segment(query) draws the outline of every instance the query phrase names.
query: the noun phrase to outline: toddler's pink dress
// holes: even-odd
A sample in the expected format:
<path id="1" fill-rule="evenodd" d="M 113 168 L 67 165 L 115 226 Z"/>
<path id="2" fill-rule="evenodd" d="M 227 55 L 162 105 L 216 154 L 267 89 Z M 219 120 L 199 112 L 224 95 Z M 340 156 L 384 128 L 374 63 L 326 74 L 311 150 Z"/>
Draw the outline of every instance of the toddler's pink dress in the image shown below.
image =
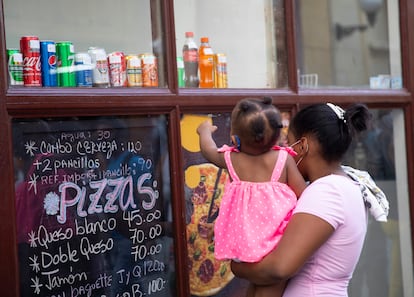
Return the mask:
<path id="1" fill-rule="evenodd" d="M 257 262 L 274 249 L 281 237 L 291 216 L 297 201 L 297 197 L 291 188 L 286 184 L 278 182 L 286 161 L 288 153 L 284 148 L 276 146 L 272 149 L 279 150 L 279 154 L 270 182 L 255 182 L 241 181 L 234 170 L 230 157 L 231 152 L 238 153 L 233 147 L 224 146 L 218 150 L 224 153 L 226 164 L 231 178 L 230 182 L 226 184 L 214 230 L 215 246 L 215 258 L 220 259 L 235 259 L 245 262 Z"/>

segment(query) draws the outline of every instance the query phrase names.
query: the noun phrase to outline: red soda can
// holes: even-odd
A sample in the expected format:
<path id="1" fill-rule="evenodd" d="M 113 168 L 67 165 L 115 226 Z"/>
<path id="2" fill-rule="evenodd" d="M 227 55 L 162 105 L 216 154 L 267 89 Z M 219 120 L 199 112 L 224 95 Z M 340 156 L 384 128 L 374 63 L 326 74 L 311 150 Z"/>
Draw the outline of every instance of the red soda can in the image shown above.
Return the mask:
<path id="1" fill-rule="evenodd" d="M 157 60 L 156 56 L 151 53 L 140 54 L 141 61 L 142 75 L 142 86 L 145 87 L 158 87 L 158 69 Z"/>
<path id="2" fill-rule="evenodd" d="M 21 52 L 23 56 L 23 80 L 25 86 L 42 86 L 41 68 L 40 53 L 40 42 L 38 36 L 23 36 L 20 40 L 20 46 Z"/>
<path id="3" fill-rule="evenodd" d="M 117 51 L 118 52 L 113 52 L 108 54 L 108 61 L 109 69 L 110 83 L 112 87 L 126 87 L 127 85 L 126 59 L 124 53 Z"/>

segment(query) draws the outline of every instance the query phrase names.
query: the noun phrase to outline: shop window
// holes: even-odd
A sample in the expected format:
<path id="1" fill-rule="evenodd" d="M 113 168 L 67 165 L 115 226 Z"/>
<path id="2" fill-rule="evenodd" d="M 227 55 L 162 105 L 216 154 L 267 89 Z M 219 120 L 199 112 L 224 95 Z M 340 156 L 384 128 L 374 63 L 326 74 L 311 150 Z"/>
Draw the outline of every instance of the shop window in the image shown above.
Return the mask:
<path id="1" fill-rule="evenodd" d="M 411 238 L 408 189 L 407 188 L 405 140 L 403 111 L 399 109 L 371 109 L 373 116 L 372 126 L 353 142 L 342 164 L 367 171 L 386 195 L 390 204 L 390 209 L 387 222 L 377 222 L 369 215 L 368 229 L 363 251 L 349 287 L 349 296 L 354 297 L 366 296 L 389 297 L 411 296 L 412 274 L 412 263 Z M 202 275 L 206 281 L 202 282 L 197 272 L 204 261 L 214 261 L 214 266 L 226 271 L 229 267 L 228 261 L 216 261 L 213 256 L 213 244 L 208 241 L 208 231 L 215 222 L 223 191 L 223 185 L 228 178 L 227 173 L 209 163 L 201 156 L 196 129 L 200 122 L 210 119 L 219 128 L 214 135 L 217 145 L 229 144 L 230 118 L 228 114 L 219 114 L 208 116 L 185 114 L 181 120 L 182 148 L 184 160 L 185 184 L 185 196 L 190 290 L 193 296 L 201 296 L 209 291 L 211 296 L 240 296 L 247 287 L 246 281 L 228 275 L 219 278 L 220 269 L 209 275 Z M 289 126 L 290 113 L 283 112 L 284 125 Z"/>
<path id="2" fill-rule="evenodd" d="M 214 227 L 222 198 L 225 185 L 229 178 L 227 171 L 223 170 L 208 162 L 201 155 L 198 136 L 196 130 L 199 124 L 206 120 L 212 120 L 213 124 L 218 126 L 219 130 L 215 134 L 215 138 L 219 146 L 229 144 L 230 126 L 230 114 L 217 114 L 212 117 L 203 115 L 184 114 L 181 120 L 182 149 L 184 161 L 185 184 L 184 186 L 185 198 L 186 230 L 190 293 L 192 297 L 199 296 L 231 297 L 244 296 L 248 286 L 248 282 L 234 276 L 230 267 L 230 260 L 225 261 L 217 260 L 214 256 L 214 243 L 210 235 Z M 205 269 L 210 266 L 215 269 Z"/>
<path id="3" fill-rule="evenodd" d="M 3 0 L 7 49 L 15 49 L 21 52 L 20 39 L 25 36 L 34 36 L 39 39 L 26 43 L 32 49 L 22 53 L 23 57 L 16 56 L 12 72 L 23 71 L 23 76 L 28 77 L 23 84 L 27 86 L 38 86 L 49 87 L 58 86 L 73 87 L 86 86 L 123 87 L 167 87 L 167 79 L 165 63 L 164 39 L 158 29 L 163 27 L 157 22 L 162 22 L 160 1 L 137 1 L 129 0 L 120 2 L 95 0 L 87 1 L 69 1 L 56 3 L 52 0 L 37 2 L 18 0 Z M 47 56 L 53 56 L 53 49 L 49 47 L 49 55 L 46 50 L 42 51 L 40 42 L 50 40 L 55 43 L 56 55 L 48 60 Z M 44 68 L 40 79 L 31 79 L 42 71 L 35 58 L 38 54 L 43 52 L 41 62 Z M 133 55 L 138 57 L 125 60 L 116 55 L 112 59 L 110 53 L 121 52 L 126 56 Z M 11 74 L 10 85 L 22 85 L 21 78 L 16 80 L 17 74 Z M 102 48 L 104 52 L 93 53 L 92 47 Z M 57 43 L 68 40 L 71 44 L 62 47 Z M 93 61 L 88 62 L 89 58 L 84 56 L 80 57 L 79 53 L 88 53 Z M 105 61 L 111 64 L 105 66 Z M 34 71 L 35 75 L 28 74 Z M 92 76 L 89 69 L 93 70 Z"/>
<path id="4" fill-rule="evenodd" d="M 336 87 L 382 89 L 402 89 L 401 70 L 401 57 L 399 25 L 399 12 L 398 1 L 376 0 L 339 0 L 331 1 L 327 0 L 317 1 L 296 0 L 296 33 L 298 53 L 297 57 L 299 88 L 319 88 Z"/>
<path id="5" fill-rule="evenodd" d="M 227 83 L 222 84 L 218 78 L 215 87 L 243 88 L 287 88 L 287 55 L 285 37 L 285 13 L 283 1 L 279 0 L 245 1 L 241 2 L 236 0 L 226 1 L 213 0 L 208 1 L 174 0 L 176 44 L 178 59 L 183 57 L 182 51 L 185 41 L 185 32 L 193 32 L 195 42 L 199 48 L 202 37 L 208 37 L 213 52 L 225 55 L 227 66 Z M 219 72 L 219 76 L 223 74 Z"/>
<path id="6" fill-rule="evenodd" d="M 402 110 L 372 109 L 373 119 L 373 125 L 352 144 L 344 163 L 369 172 L 377 184 L 383 191 L 389 200 L 390 208 L 387 222 L 378 222 L 370 217 L 365 245 L 356 270 L 351 281 L 349 291 L 350 296 L 372 296 L 385 297 L 410 296 L 410 289 L 412 277 L 412 255 L 411 250 L 409 202 L 406 171 L 406 159 L 404 125 L 404 118 Z"/>

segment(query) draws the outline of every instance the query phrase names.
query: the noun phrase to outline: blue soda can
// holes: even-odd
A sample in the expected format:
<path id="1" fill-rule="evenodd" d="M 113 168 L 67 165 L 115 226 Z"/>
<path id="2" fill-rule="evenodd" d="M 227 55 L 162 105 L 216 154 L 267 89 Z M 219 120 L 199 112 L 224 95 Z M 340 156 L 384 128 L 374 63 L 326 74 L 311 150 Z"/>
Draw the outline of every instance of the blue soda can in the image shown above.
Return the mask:
<path id="1" fill-rule="evenodd" d="M 40 55 L 41 63 L 42 85 L 45 87 L 57 87 L 57 68 L 56 47 L 55 42 L 47 40 L 43 41 L 40 41 Z"/>
<path id="2" fill-rule="evenodd" d="M 93 66 L 91 57 L 88 53 L 84 52 L 80 52 L 82 53 L 76 53 L 75 56 L 75 65 L 76 81 L 77 87 L 92 87 L 93 85 Z"/>

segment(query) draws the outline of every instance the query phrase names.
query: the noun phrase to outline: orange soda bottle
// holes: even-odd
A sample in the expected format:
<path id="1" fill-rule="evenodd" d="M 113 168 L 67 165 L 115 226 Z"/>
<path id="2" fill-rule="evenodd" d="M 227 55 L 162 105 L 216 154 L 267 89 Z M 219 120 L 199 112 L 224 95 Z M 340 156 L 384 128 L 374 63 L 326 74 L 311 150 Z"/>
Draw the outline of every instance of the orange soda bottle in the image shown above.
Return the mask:
<path id="1" fill-rule="evenodd" d="M 200 76 L 199 87 L 202 88 L 214 88 L 214 54 L 212 49 L 209 44 L 209 37 L 201 37 L 201 44 L 199 48 L 199 78 Z"/>

